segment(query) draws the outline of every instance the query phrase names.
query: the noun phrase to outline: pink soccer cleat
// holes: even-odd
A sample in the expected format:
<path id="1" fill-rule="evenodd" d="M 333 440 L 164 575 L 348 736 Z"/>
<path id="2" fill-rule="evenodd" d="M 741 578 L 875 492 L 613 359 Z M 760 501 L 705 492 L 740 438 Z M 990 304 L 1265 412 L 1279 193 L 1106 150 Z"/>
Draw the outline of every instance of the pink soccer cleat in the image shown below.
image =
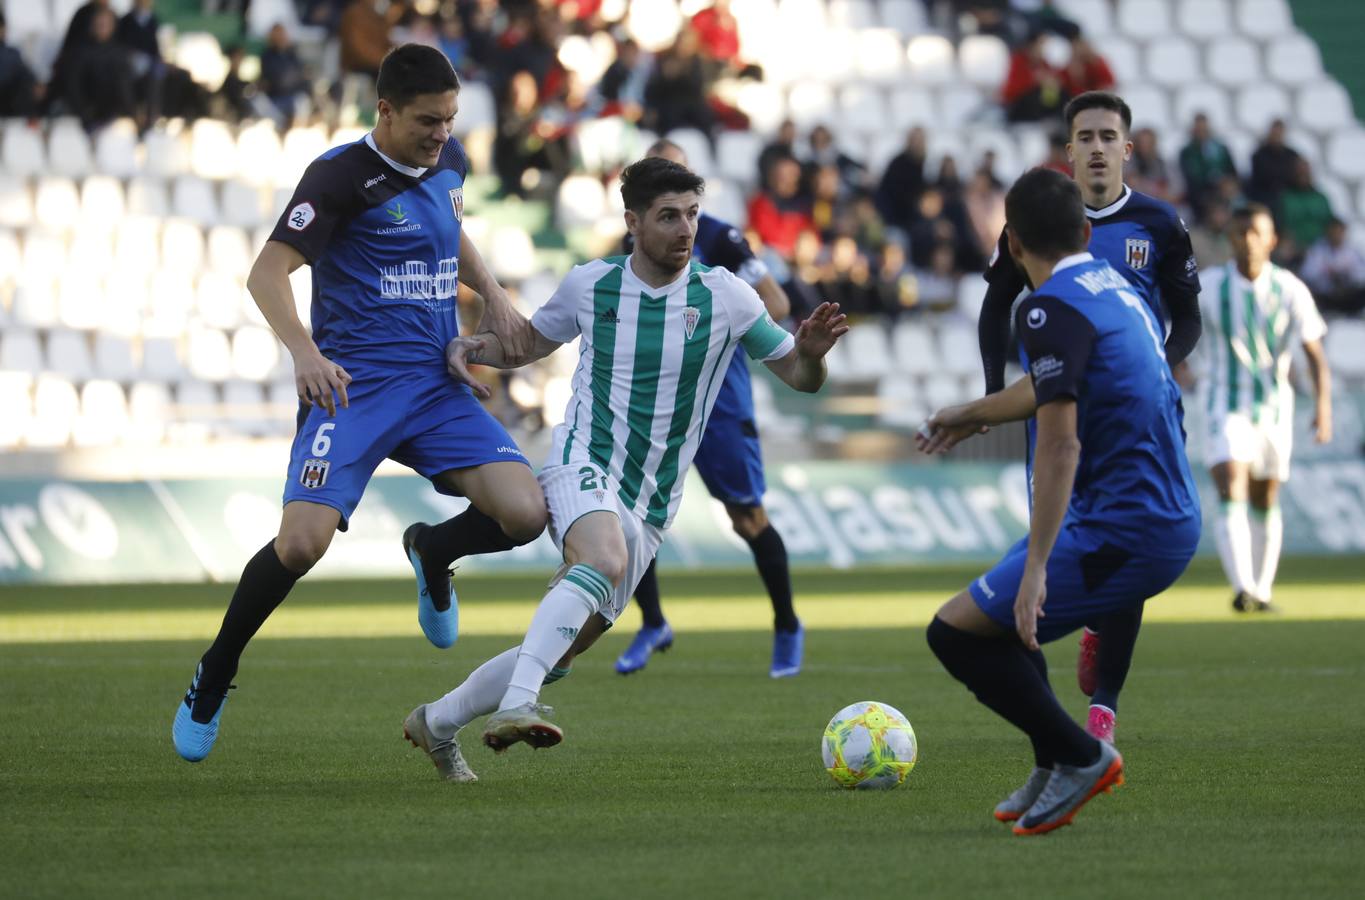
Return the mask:
<path id="1" fill-rule="evenodd" d="M 1114 712 L 1106 707 L 1096 705 L 1092 705 L 1089 710 L 1086 728 L 1086 732 L 1097 739 L 1111 745 L 1114 743 L 1113 736 L 1116 726 L 1116 717 Z"/>
<path id="2" fill-rule="evenodd" d="M 1094 695 L 1097 685 L 1097 660 L 1100 644 L 1099 634 L 1087 628 L 1083 628 L 1080 643 L 1080 648 L 1077 663 L 1077 677 L 1080 690 L 1088 697 Z"/>

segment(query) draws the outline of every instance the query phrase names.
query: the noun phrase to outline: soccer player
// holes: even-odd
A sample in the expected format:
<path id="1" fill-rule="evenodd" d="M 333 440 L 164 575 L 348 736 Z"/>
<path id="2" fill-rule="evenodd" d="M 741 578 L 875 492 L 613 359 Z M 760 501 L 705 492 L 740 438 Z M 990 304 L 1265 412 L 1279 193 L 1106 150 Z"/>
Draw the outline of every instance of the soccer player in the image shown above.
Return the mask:
<path id="1" fill-rule="evenodd" d="M 479 666 L 454 692 L 411 711 L 404 723 L 404 736 L 430 756 L 444 780 L 473 781 L 455 735 L 474 718 L 492 712 L 483 731 L 483 743 L 499 752 L 522 740 L 536 747 L 554 746 L 564 735 L 537 700 L 547 676 L 557 677 L 617 619 L 659 546 L 680 502 L 685 475 L 694 457 L 730 358 L 740 346 L 797 391 L 816 392 L 825 380 L 824 356 L 848 327 L 836 304 L 822 304 L 793 336 L 774 323 L 753 288 L 724 268 L 708 268 L 692 258 L 704 180 L 679 164 L 653 156 L 632 164 L 622 174 L 625 221 L 636 243 L 630 256 L 599 259 L 575 268 L 530 322 L 509 322 L 452 343 L 448 356 L 452 373 L 466 380 L 469 361 L 510 369 L 545 356 L 563 344 L 580 337 L 579 361 L 564 422 L 555 428 L 550 456 L 539 476 L 549 508 L 551 536 L 562 549 L 564 563 L 534 615 L 523 642 Z"/>
<path id="2" fill-rule="evenodd" d="M 1001 561 L 941 608 L 926 632 L 930 647 L 950 673 L 968 687 L 982 703 L 1026 733 L 1032 742 L 1036 766 L 1024 785 L 996 807 L 995 818 L 1014 822 L 1015 834 L 1038 834 L 1066 825 L 1089 798 L 1122 782 L 1122 759 L 1111 744 L 1092 737 L 1067 715 L 1049 686 L 1039 643 L 1057 639 L 1106 614 L 1140 605 L 1175 582 L 1193 556 L 1200 536 L 1199 499 L 1186 458 L 1179 391 L 1166 360 L 1157 320 L 1137 293 L 1109 264 L 1085 251 L 1092 232 L 1076 183 L 1054 171 L 1036 168 L 1019 179 L 1006 197 L 1007 239 L 1011 255 L 1037 289 L 1021 303 L 1015 320 L 1025 376 L 1008 389 L 935 414 L 919 444 L 931 453 L 946 449 L 983 428 L 1032 416 L 1033 499 L 1029 535 L 1009 550 Z"/>
<path id="3" fill-rule="evenodd" d="M 762 581 L 768 591 L 774 615 L 774 638 L 770 677 L 778 678 L 799 674 L 805 635 L 793 607 L 790 570 L 784 541 L 768 519 L 761 500 L 766 490 L 761 448 L 756 425 L 748 362 L 737 353 L 726 370 L 694 463 L 711 496 L 723 503 L 736 533 L 750 546 Z M 693 252 L 699 263 L 726 268 L 755 289 L 772 319 L 781 320 L 790 313 L 790 300 L 762 261 L 756 258 L 744 236 L 733 226 L 702 211 L 699 217 Z M 651 562 L 634 591 L 644 625 L 615 663 L 615 670 L 624 676 L 644 668 L 654 650 L 667 650 L 674 641 L 673 631 L 662 614 L 655 561 Z M 682 148 L 661 138 L 645 154 L 688 165 Z"/>
<path id="4" fill-rule="evenodd" d="M 1302 343 L 1315 393 L 1314 437 L 1319 444 L 1331 441 L 1332 419 L 1330 376 L 1322 343 L 1326 328 L 1307 287 L 1293 274 L 1269 261 L 1277 241 L 1273 219 L 1267 207 L 1253 203 L 1235 210 L 1228 227 L 1233 260 L 1213 273 L 1201 297 L 1209 330 L 1203 378 L 1208 406 L 1208 439 L 1206 457 L 1221 503 L 1214 532 L 1223 568 L 1235 592 L 1233 607 L 1239 612 L 1268 610 L 1284 532 L 1278 502 L 1279 485 L 1289 477 L 1293 429 L 1294 390 L 1287 377 L 1294 343 Z"/>
<path id="5" fill-rule="evenodd" d="M 1096 257 L 1108 261 L 1146 302 L 1159 323 L 1168 317 L 1171 325 L 1163 348 L 1173 368 L 1189 355 L 1201 335 L 1197 265 L 1186 226 L 1170 204 L 1130 189 L 1123 182 L 1123 164 L 1132 156 L 1131 111 L 1122 98 L 1107 92 L 1086 92 L 1073 99 L 1065 109 L 1069 138 L 1066 148 L 1093 228 L 1089 249 Z M 1141 620 L 1141 604 L 1118 611 L 1104 621 L 1093 622 L 1082 633 L 1077 673 L 1081 690 L 1092 699 L 1086 727 L 1093 735 L 1112 742 L 1120 692 L 1125 682 Z M 989 285 L 979 319 L 979 334 L 987 394 L 1004 388 L 1004 364 L 1009 340 L 1012 304 L 1027 285 L 1010 256 L 1006 235 L 1002 235 L 996 255 L 986 274 Z"/>
<path id="6" fill-rule="evenodd" d="M 457 279 L 484 296 L 489 327 L 517 313 L 461 228 L 466 157 L 450 130 L 457 111 L 459 80 L 443 53 L 410 43 L 387 54 L 378 75 L 378 124 L 360 141 L 327 151 L 310 165 L 249 275 L 248 287 L 269 323 L 292 354 L 301 407 L 283 496 L 284 508 L 278 534 L 247 563 L 214 643 L 203 656 L 173 723 L 176 750 L 191 763 L 205 758 L 216 740 L 226 695 L 245 646 L 298 580 L 323 556 L 336 530 L 344 530 L 375 468 L 386 456 L 414 468 L 443 493 L 469 497 L 471 507 L 438 526 L 410 528 L 402 543 L 417 572 L 419 624 L 433 644 L 447 648 L 457 636 L 457 617 L 446 566 L 458 556 L 513 548 L 539 536 L 547 519 L 543 495 L 525 458 L 502 426 L 487 413 L 465 385 L 455 383 L 445 370 L 444 347 L 457 335 L 456 306 Z M 313 267 L 312 334 L 296 315 L 288 274 L 306 262 Z"/>

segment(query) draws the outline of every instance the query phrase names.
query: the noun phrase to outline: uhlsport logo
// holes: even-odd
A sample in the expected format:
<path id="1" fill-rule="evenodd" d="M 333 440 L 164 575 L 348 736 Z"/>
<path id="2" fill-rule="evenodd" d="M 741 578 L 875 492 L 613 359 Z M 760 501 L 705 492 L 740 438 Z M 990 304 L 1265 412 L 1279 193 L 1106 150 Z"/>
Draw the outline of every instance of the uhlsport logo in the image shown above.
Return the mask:
<path id="1" fill-rule="evenodd" d="M 1129 238 L 1125 244 L 1125 256 L 1127 264 L 1130 268 L 1137 270 L 1145 268 L 1149 262 L 1151 242 L 1145 239 Z"/>
<path id="2" fill-rule="evenodd" d="M 323 459 L 312 458 L 304 461 L 300 477 L 300 483 L 305 487 L 311 489 L 321 488 L 325 484 L 330 466 L 330 461 Z"/>

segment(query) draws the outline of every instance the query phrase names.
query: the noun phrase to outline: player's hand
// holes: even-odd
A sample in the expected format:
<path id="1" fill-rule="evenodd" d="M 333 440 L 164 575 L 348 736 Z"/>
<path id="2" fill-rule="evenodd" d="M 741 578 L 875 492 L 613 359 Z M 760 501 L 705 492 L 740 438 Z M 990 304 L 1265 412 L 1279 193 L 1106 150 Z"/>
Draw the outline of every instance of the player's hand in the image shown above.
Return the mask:
<path id="1" fill-rule="evenodd" d="M 801 323 L 795 335 L 796 348 L 800 356 L 813 360 L 822 359 L 832 348 L 838 339 L 848 332 L 847 317 L 839 312 L 839 304 L 826 302 L 816 308 L 806 320 Z"/>
<path id="2" fill-rule="evenodd" d="M 1030 650 L 1039 650 L 1037 638 L 1037 619 L 1046 616 L 1042 608 L 1046 597 L 1046 570 L 1042 567 L 1026 566 L 1014 604 L 1014 615 L 1017 631 L 1025 647 Z"/>
<path id="3" fill-rule="evenodd" d="M 326 409 L 329 416 L 335 416 L 337 404 L 344 408 L 349 406 L 347 387 L 352 381 L 351 376 L 339 365 L 325 358 L 314 345 L 310 350 L 294 356 L 296 390 L 300 401 L 307 406 L 319 405 Z"/>
<path id="4" fill-rule="evenodd" d="M 1330 406 L 1318 406 L 1313 422 L 1315 443 L 1326 444 L 1332 441 L 1332 416 Z"/>
<path id="5" fill-rule="evenodd" d="M 937 412 L 926 421 L 917 432 L 915 436 L 917 448 L 927 454 L 935 454 L 944 453 L 971 436 L 988 432 L 990 428 L 976 423 L 970 413 L 969 404 L 943 408 Z"/>
<path id="6" fill-rule="evenodd" d="M 446 359 L 447 371 L 454 380 L 468 386 L 478 399 L 488 399 L 491 395 L 491 389 L 479 380 L 470 372 L 468 366 L 477 364 L 479 358 L 478 354 L 485 349 L 485 341 L 481 338 L 460 336 L 451 340 L 446 349 Z"/>

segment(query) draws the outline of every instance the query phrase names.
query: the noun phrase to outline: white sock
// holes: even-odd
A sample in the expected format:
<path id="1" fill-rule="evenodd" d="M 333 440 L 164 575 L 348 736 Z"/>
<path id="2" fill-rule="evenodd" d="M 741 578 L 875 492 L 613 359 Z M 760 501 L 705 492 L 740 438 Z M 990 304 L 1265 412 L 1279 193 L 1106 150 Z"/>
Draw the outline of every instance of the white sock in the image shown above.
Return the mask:
<path id="1" fill-rule="evenodd" d="M 1256 589 L 1256 583 L 1251 564 L 1251 532 L 1246 501 L 1230 501 L 1223 504 L 1215 523 L 1214 531 L 1219 554 L 1226 576 L 1234 590 L 1254 594 Z"/>
<path id="2" fill-rule="evenodd" d="M 1271 599 L 1273 585 L 1281 553 L 1283 536 L 1283 521 L 1278 503 L 1265 511 L 1264 516 L 1253 516 L 1253 520 L 1262 519 L 1255 524 L 1259 524 L 1264 536 L 1263 557 L 1257 570 L 1258 574 L 1256 595 L 1259 599 L 1267 601 Z"/>
<path id="3" fill-rule="evenodd" d="M 536 702 L 547 673 L 569 649 L 589 616 L 607 605 L 614 589 L 611 581 L 591 567 L 582 564 L 571 567 L 561 581 L 546 594 L 535 613 L 519 652 L 509 683 L 497 709 L 501 710 Z"/>
<path id="4" fill-rule="evenodd" d="M 443 740 L 453 736 L 463 727 L 478 717 L 494 711 L 506 689 L 516 663 L 519 646 L 508 649 L 479 666 L 455 689 L 440 699 L 427 704 L 426 711 L 427 726 L 435 736 Z"/>
<path id="5" fill-rule="evenodd" d="M 1248 513 L 1249 530 L 1251 541 L 1251 548 L 1250 561 L 1254 587 L 1259 588 L 1259 576 L 1263 569 L 1267 537 L 1265 515 L 1263 511 L 1249 506 Z M 1261 596 L 1256 588 L 1249 592 L 1258 598 Z"/>

